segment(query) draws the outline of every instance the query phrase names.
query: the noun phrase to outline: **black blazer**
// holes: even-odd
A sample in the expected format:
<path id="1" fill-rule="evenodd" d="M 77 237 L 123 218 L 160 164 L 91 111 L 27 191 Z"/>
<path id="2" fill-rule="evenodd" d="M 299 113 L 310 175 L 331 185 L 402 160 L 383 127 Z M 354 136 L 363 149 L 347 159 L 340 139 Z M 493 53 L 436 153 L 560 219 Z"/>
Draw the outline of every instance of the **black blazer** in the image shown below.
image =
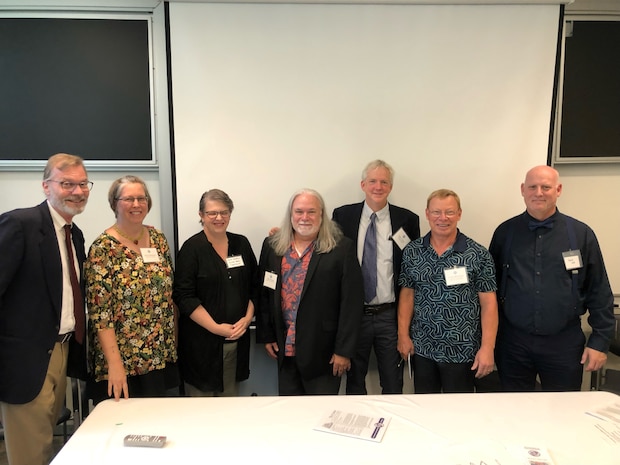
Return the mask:
<path id="1" fill-rule="evenodd" d="M 340 226 L 345 236 L 352 240 L 357 248 L 358 235 L 361 216 L 363 210 L 364 202 L 346 205 L 336 208 L 333 212 L 332 219 Z M 419 216 L 407 209 L 389 204 L 389 210 L 392 229 L 392 235 L 402 227 L 412 241 L 420 237 Z M 402 255 L 402 250 L 393 240 L 393 269 L 394 277 L 393 281 L 396 304 L 398 301 L 400 289 L 398 282 L 401 267 Z"/>
<path id="2" fill-rule="evenodd" d="M 62 264 L 57 238 L 47 201 L 35 207 L 15 210 L 0 215 L 0 401 L 15 404 L 28 403 L 39 394 L 46 375 L 51 355 L 59 332 L 62 300 Z M 68 376 L 84 378 L 86 374 L 85 347 L 78 344 L 72 339 L 69 354 Z M 72 235 L 78 261 L 82 267 L 85 259 L 84 236 L 74 224 Z"/>
<path id="3" fill-rule="evenodd" d="M 356 352 L 359 329 L 363 312 L 363 285 L 361 271 L 353 242 L 344 237 L 330 253 L 312 253 L 299 304 L 296 323 L 296 362 L 301 375 L 305 380 L 332 373 L 332 367 L 329 362 L 333 354 L 352 358 Z M 281 268 L 282 256 L 278 256 L 265 238 L 259 262 L 260 278 L 262 283 L 266 272 L 274 272 L 277 276 L 276 290 L 273 290 L 263 285 L 257 311 L 257 342 L 263 343 L 277 342 L 279 347 L 278 360 L 280 366 L 283 360 L 286 330 L 283 319 L 281 304 Z"/>

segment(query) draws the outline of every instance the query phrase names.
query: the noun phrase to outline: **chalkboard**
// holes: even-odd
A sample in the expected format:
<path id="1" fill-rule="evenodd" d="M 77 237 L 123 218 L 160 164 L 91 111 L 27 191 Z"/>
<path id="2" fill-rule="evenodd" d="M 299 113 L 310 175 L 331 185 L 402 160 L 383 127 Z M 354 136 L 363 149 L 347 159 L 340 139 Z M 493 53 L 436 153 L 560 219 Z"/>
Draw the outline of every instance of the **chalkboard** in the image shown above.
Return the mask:
<path id="1" fill-rule="evenodd" d="M 566 24 L 569 31 L 565 40 L 565 59 L 559 161 L 582 158 L 588 161 L 612 161 L 620 163 L 620 102 L 620 21 L 572 21 Z"/>
<path id="2" fill-rule="evenodd" d="M 57 18 L 0 18 L 0 145 L 0 161 L 45 160 L 54 152 L 67 152 L 80 155 L 86 160 L 153 163 L 153 144 L 149 38 L 150 34 L 149 20 L 142 15 L 141 19 Z"/>

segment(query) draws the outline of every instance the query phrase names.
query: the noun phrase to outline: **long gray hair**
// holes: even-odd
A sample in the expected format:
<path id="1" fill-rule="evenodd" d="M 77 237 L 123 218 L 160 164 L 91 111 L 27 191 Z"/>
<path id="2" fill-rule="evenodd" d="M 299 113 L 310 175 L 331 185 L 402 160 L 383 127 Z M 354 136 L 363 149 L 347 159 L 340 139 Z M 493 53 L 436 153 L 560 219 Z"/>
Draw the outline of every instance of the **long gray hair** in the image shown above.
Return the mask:
<path id="1" fill-rule="evenodd" d="M 296 198 L 300 195 L 305 194 L 314 196 L 319 202 L 321 210 L 321 223 L 316 241 L 315 240 L 314 251 L 318 253 L 327 253 L 334 249 L 343 235 L 338 225 L 328 217 L 325 207 L 325 203 L 321 195 L 316 190 L 305 188 L 294 193 L 289 200 L 287 208 L 279 230 L 274 235 L 269 238 L 269 242 L 278 256 L 282 256 L 286 253 L 293 241 L 294 235 L 294 230 L 291 223 L 292 213 L 292 206 Z"/>

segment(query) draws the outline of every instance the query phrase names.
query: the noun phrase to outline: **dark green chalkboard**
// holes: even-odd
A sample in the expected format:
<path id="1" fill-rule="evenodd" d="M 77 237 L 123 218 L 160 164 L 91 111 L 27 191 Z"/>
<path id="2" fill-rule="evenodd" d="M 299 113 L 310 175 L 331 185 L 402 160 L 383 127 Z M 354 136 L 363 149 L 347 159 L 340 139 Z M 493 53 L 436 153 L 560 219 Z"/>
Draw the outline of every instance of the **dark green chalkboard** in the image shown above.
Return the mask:
<path id="1" fill-rule="evenodd" d="M 88 160 L 131 161 L 143 162 L 153 160 L 150 76 L 149 28 L 148 19 L 0 18 L 0 160 L 46 160 L 52 153 L 65 152 L 77 154 Z"/>
<path id="2" fill-rule="evenodd" d="M 620 21 L 572 21 L 572 32 L 565 38 L 565 59 L 560 151 L 560 158 L 568 159 L 582 157 L 593 159 L 600 157 L 617 157 L 620 163 Z"/>

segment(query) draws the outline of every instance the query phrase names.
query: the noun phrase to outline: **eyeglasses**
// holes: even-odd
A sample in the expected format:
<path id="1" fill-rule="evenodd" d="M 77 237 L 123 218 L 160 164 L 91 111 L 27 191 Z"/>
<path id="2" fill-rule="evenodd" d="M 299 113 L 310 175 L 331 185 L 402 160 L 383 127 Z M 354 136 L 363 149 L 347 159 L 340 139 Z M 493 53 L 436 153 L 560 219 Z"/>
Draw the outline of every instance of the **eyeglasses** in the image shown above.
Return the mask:
<path id="1" fill-rule="evenodd" d="M 90 191 L 93 186 L 93 182 L 89 181 L 84 181 L 79 183 L 75 183 L 67 181 L 60 181 L 48 179 L 46 182 L 54 182 L 59 184 L 63 190 L 71 192 L 75 190 L 75 188 L 79 186 L 82 191 Z"/>
<path id="2" fill-rule="evenodd" d="M 298 209 L 294 209 L 293 211 L 293 215 L 296 216 L 300 217 L 306 215 L 309 217 L 314 217 L 321 214 L 321 211 L 316 210 L 314 209 L 306 210 Z"/>
<path id="3" fill-rule="evenodd" d="M 210 219 L 216 219 L 218 215 L 222 218 L 227 218 L 230 216 L 231 212 L 230 210 L 224 210 L 220 211 L 205 211 L 202 213 Z"/>
<path id="4" fill-rule="evenodd" d="M 433 211 L 429 211 L 429 215 L 434 218 L 439 218 L 442 214 L 449 218 L 455 217 L 458 213 L 457 211 L 449 210 L 448 211 L 432 210 Z"/>
<path id="5" fill-rule="evenodd" d="M 126 202 L 128 204 L 132 204 L 137 201 L 140 204 L 147 204 L 148 200 L 148 196 L 142 196 L 138 197 L 120 197 L 115 200 Z"/>

